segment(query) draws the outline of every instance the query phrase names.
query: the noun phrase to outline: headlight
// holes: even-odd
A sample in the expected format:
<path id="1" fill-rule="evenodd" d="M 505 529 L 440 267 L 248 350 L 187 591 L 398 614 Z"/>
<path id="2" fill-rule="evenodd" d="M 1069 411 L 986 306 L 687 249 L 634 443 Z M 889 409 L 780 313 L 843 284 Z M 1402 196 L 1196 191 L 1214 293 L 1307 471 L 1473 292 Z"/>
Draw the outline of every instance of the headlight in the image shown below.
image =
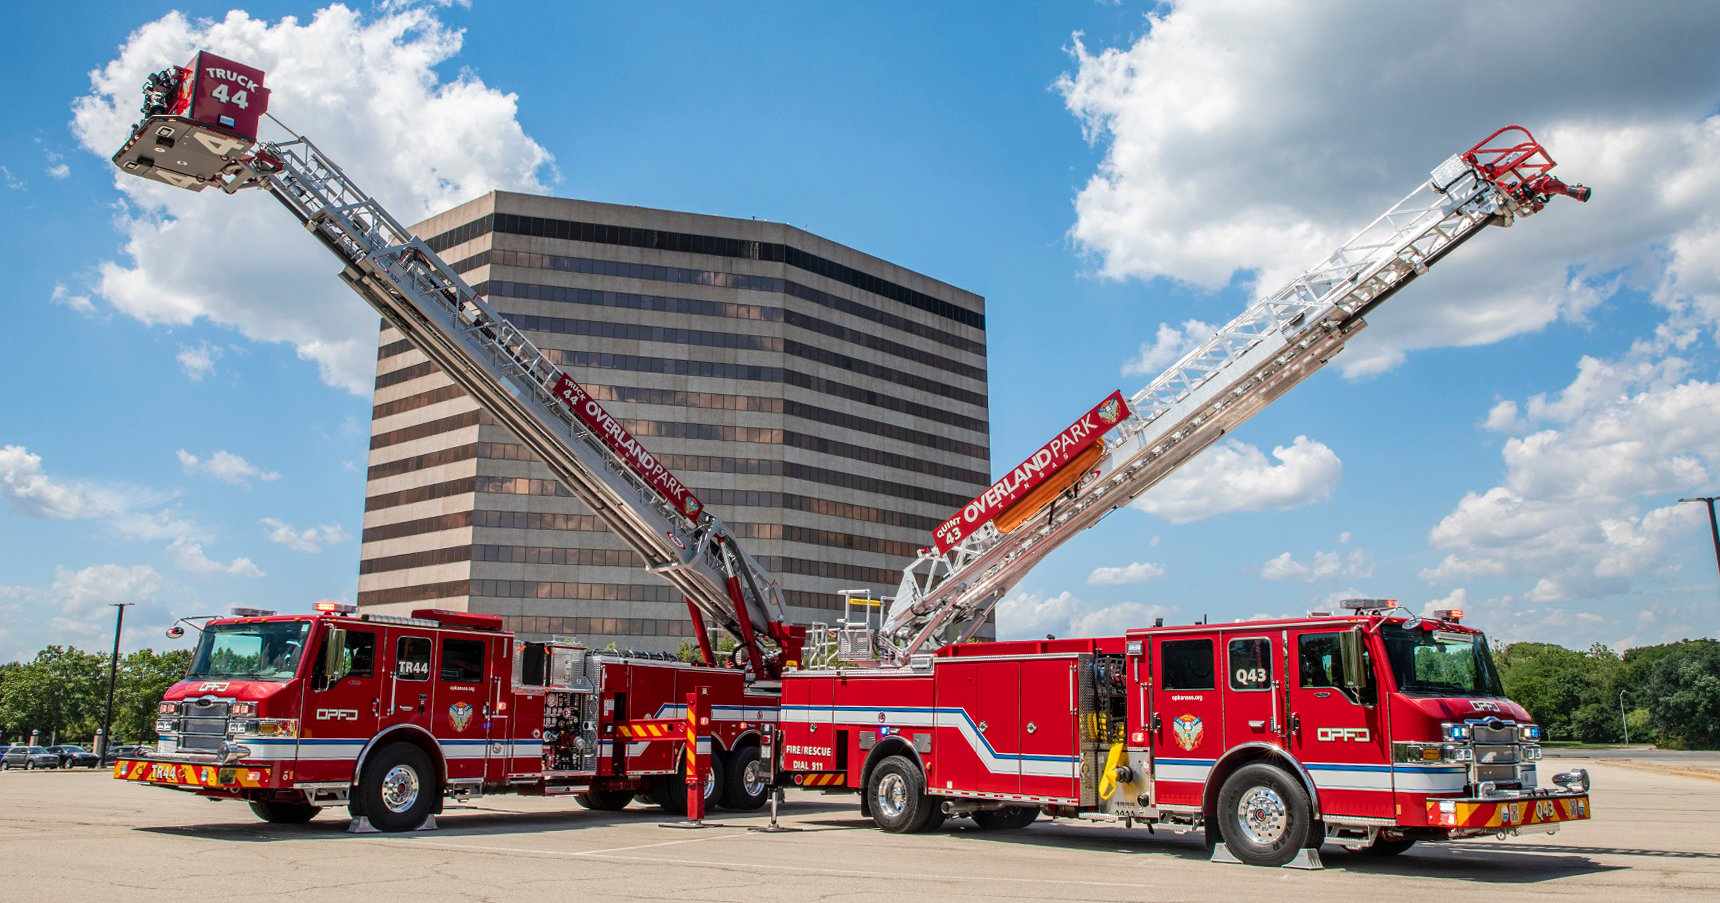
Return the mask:
<path id="1" fill-rule="evenodd" d="M 169 716 L 173 716 L 179 714 L 179 703 L 175 701 L 164 701 L 158 704 L 158 715 Z"/>
<path id="2" fill-rule="evenodd" d="M 170 735 L 176 732 L 178 726 L 176 721 L 170 720 L 158 720 L 155 724 L 155 732 L 159 735 Z"/>
<path id="3" fill-rule="evenodd" d="M 256 714 L 257 706 L 256 702 L 252 701 L 240 701 L 231 704 L 229 713 L 234 716 L 251 716 Z"/>
<path id="4" fill-rule="evenodd" d="M 234 723 L 235 733 L 240 736 L 289 738 L 297 737 L 298 720 L 294 719 L 283 719 L 263 718 Z"/>
<path id="5" fill-rule="evenodd" d="M 1446 723 L 1442 725 L 1444 739 L 1450 741 L 1468 741 L 1471 736 L 1470 724 L 1458 722 L 1460 723 Z"/>
<path id="6" fill-rule="evenodd" d="M 1521 740 L 1525 742 L 1538 742 L 1541 738 L 1541 730 L 1539 726 L 1534 724 L 1524 724 L 1519 726 L 1519 735 Z"/>

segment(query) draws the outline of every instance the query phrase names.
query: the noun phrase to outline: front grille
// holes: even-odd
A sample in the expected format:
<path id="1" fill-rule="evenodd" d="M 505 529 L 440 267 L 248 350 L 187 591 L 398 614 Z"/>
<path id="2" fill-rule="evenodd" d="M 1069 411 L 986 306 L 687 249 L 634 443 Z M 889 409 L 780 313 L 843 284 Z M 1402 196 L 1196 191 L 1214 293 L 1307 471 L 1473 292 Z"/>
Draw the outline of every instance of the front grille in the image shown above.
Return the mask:
<path id="1" fill-rule="evenodd" d="M 1519 775 L 1516 765 L 1478 765 L 1475 769 L 1477 782 L 1493 782 L 1497 785 L 1513 784 L 1519 781 Z"/>
<path id="2" fill-rule="evenodd" d="M 1472 734 L 1474 742 L 1479 745 L 1515 744 L 1518 738 L 1518 726 L 1513 723 L 1503 723 L 1497 728 L 1491 726 L 1487 723 L 1472 723 Z"/>
<path id="3" fill-rule="evenodd" d="M 1515 765 L 1518 761 L 1518 748 L 1514 745 L 1502 746 L 1478 745 L 1474 747 L 1474 761 L 1480 765 Z"/>
<path id="4" fill-rule="evenodd" d="M 187 700 L 182 703 L 180 726 L 179 748 L 183 750 L 216 750 L 227 738 L 227 718 L 230 704 L 224 700 Z"/>

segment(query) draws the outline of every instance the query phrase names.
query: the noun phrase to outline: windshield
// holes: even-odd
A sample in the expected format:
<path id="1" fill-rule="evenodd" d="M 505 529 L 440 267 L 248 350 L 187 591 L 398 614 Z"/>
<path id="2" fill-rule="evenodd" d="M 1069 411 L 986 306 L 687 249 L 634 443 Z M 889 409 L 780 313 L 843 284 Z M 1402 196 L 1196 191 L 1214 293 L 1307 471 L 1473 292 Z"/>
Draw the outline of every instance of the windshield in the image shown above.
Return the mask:
<path id="1" fill-rule="evenodd" d="M 1482 634 L 1431 629 L 1410 621 L 1415 627 L 1387 623 L 1380 630 L 1390 665 L 1400 691 L 1414 695 L 1435 696 L 1505 696 L 1489 649 Z"/>
<path id="2" fill-rule="evenodd" d="M 205 629 L 188 673 L 187 679 L 234 678 L 238 679 L 280 681 L 291 678 L 297 670 L 306 642 L 311 622 L 294 620 L 211 625 Z"/>

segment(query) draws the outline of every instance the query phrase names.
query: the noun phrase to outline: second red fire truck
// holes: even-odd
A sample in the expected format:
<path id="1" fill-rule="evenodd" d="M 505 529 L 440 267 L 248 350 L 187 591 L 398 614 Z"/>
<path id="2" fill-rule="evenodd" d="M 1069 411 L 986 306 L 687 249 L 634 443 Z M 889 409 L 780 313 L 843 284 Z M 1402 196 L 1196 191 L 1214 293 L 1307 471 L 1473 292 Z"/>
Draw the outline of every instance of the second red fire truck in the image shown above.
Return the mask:
<path id="1" fill-rule="evenodd" d="M 1313 850 L 1328 840 L 1391 855 L 1419 841 L 1554 830 L 1560 822 L 1589 818 L 1588 777 L 1581 770 L 1553 776 L 1560 790 L 1538 789 L 1539 731 L 1521 707 L 1505 697 L 1484 635 L 1459 623 L 1460 611 L 1419 618 L 1384 603 L 1363 602 L 1338 615 L 1299 619 L 1147 628 L 1108 638 L 960 644 L 905 667 L 793 672 L 784 679 L 782 760 L 796 784 L 856 790 L 863 811 L 887 832 L 932 830 L 949 817 L 968 817 L 985 829 L 1021 828 L 1043 813 L 1062 817 L 1200 831 L 1227 856 L 1255 865 L 1318 864 Z"/>

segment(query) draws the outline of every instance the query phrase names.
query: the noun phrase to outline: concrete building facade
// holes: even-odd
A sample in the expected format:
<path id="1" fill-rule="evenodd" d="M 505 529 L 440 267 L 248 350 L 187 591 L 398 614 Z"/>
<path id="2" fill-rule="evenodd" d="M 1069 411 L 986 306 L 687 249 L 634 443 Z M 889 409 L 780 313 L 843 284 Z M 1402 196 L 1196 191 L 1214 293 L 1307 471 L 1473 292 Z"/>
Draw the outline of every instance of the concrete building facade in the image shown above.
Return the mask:
<path id="1" fill-rule="evenodd" d="M 455 208 L 413 227 L 473 286 L 578 380 L 684 481 L 780 581 L 794 617 L 804 624 L 840 618 L 839 590 L 861 588 L 886 596 L 936 525 L 990 484 L 984 298 L 783 224 L 497 192 Z M 542 464 L 390 327 L 380 335 L 358 598 L 362 610 L 398 613 L 431 606 L 493 613 L 526 636 L 574 635 L 595 645 L 670 651 L 693 634 L 684 601 L 550 475 Z"/>

